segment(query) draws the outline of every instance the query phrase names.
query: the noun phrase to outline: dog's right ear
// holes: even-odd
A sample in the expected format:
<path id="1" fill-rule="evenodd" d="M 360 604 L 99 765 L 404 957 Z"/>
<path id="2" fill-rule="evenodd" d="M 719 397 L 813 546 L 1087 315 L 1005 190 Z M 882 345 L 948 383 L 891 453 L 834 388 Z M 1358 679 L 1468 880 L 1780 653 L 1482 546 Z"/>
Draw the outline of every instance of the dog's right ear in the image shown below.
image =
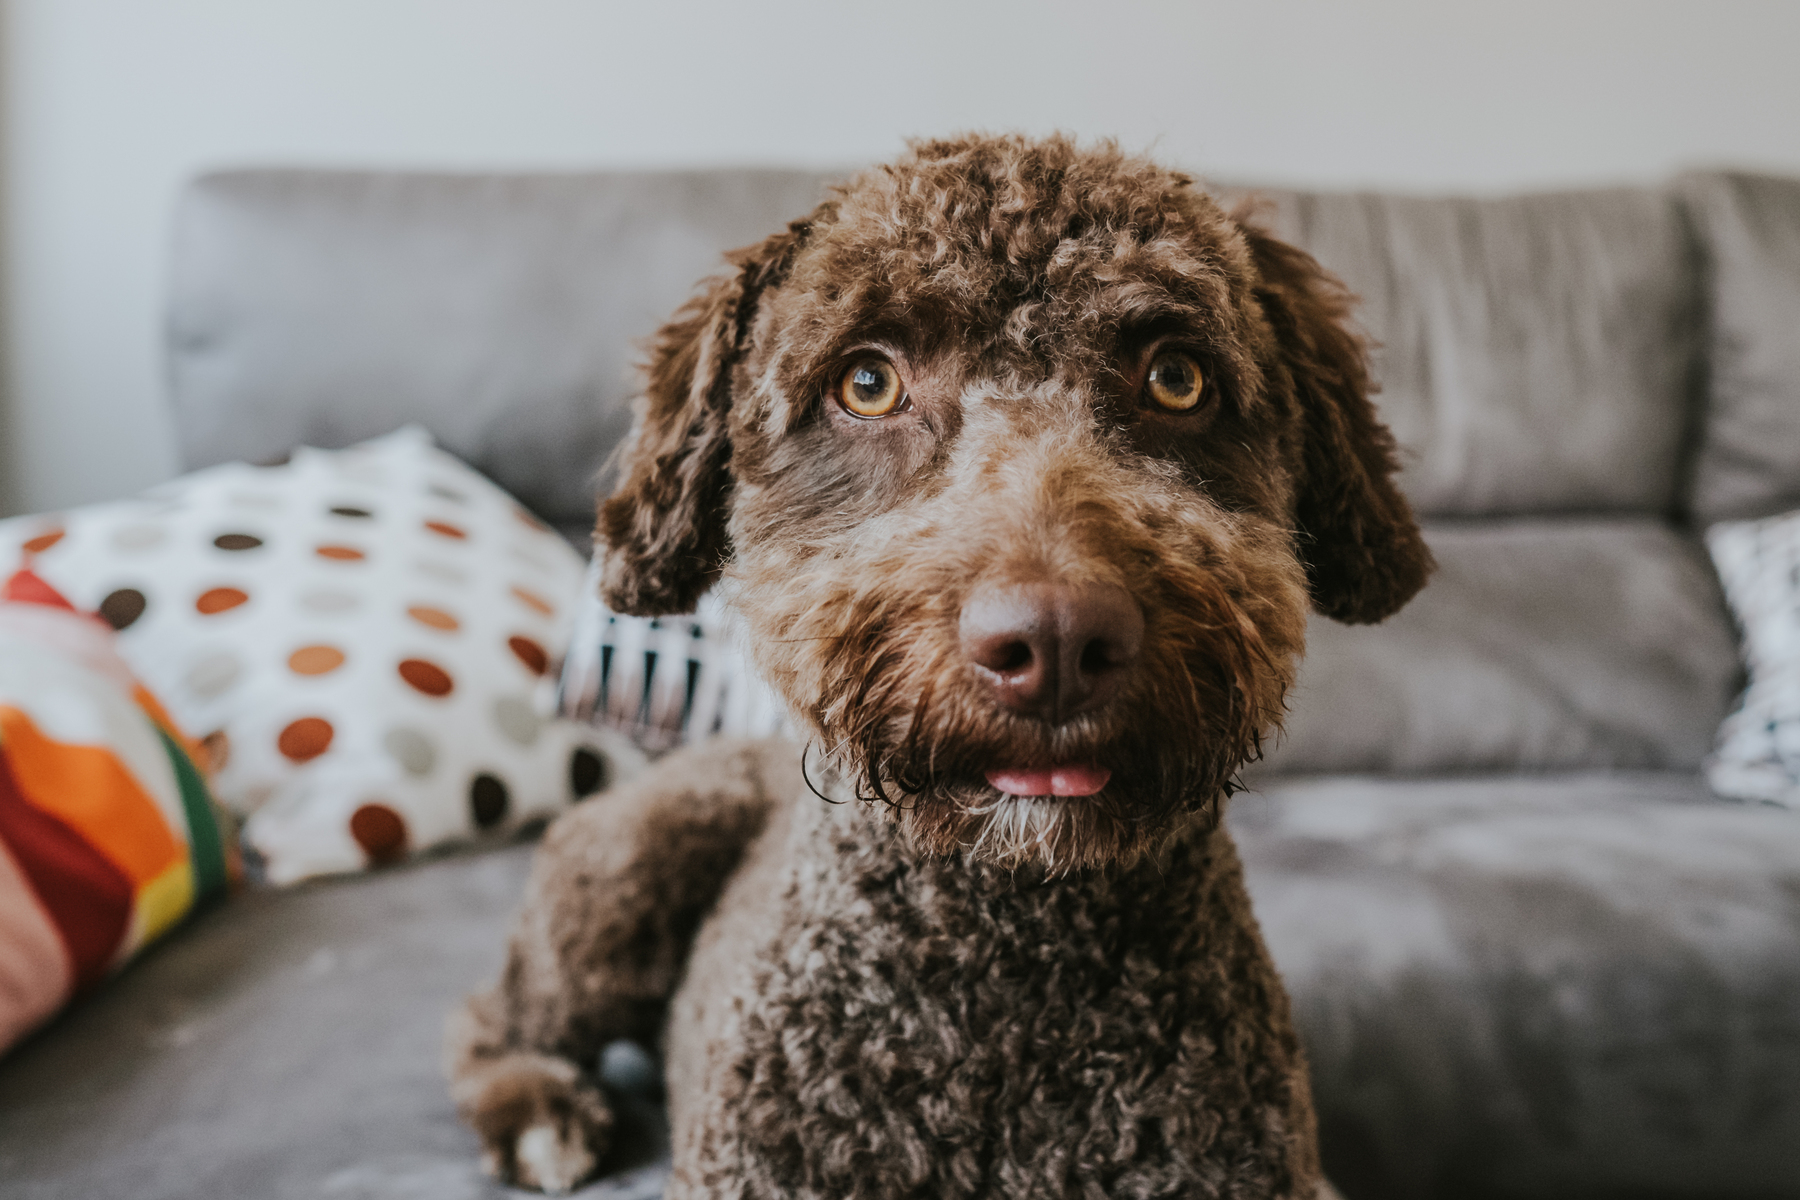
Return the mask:
<path id="1" fill-rule="evenodd" d="M 756 245 L 726 255 L 737 271 L 708 281 L 654 336 L 631 432 L 622 447 L 620 483 L 599 509 L 595 552 L 604 554 L 602 597 L 613 610 L 644 617 L 692 612 L 701 594 L 719 577 L 729 550 L 726 522 L 730 487 L 728 423 L 734 372 L 760 294 L 782 277 L 812 223 L 810 218 Z"/>

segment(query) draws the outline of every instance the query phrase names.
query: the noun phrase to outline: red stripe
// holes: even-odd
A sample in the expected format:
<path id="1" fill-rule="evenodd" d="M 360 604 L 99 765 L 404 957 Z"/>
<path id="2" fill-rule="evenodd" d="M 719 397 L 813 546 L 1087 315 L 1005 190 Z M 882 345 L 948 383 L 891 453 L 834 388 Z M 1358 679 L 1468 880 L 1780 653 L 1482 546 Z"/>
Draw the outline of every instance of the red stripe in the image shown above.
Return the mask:
<path id="1" fill-rule="evenodd" d="M 0 601 L 34 603 L 74 611 L 74 606 L 54 588 L 29 569 L 20 569 L 0 586 Z"/>
<path id="2" fill-rule="evenodd" d="M 106 975 L 126 933 L 134 896 L 127 878 L 63 822 L 26 801 L 4 756 L 0 754 L 0 834 L 51 917 L 71 955 L 77 991 L 93 985 Z"/>

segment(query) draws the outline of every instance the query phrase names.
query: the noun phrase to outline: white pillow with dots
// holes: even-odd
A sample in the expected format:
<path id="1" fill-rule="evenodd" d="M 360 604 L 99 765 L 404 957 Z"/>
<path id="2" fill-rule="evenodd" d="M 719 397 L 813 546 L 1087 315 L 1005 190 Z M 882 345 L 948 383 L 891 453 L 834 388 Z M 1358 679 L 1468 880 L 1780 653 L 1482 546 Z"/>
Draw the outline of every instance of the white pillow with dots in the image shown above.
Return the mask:
<path id="1" fill-rule="evenodd" d="M 119 653 L 215 756 L 215 794 L 244 819 L 245 846 L 275 884 L 382 863 L 448 844 L 504 837 L 522 824 L 545 818 L 637 768 L 642 760 L 622 737 L 552 716 L 548 680 L 564 650 L 584 570 L 582 556 L 495 485 L 411 427 L 341 451 L 300 450 L 281 466 L 222 465 L 182 477 L 134 499 L 0 522 L 0 569 L 13 551 L 78 606 L 96 611 L 119 631 Z"/>

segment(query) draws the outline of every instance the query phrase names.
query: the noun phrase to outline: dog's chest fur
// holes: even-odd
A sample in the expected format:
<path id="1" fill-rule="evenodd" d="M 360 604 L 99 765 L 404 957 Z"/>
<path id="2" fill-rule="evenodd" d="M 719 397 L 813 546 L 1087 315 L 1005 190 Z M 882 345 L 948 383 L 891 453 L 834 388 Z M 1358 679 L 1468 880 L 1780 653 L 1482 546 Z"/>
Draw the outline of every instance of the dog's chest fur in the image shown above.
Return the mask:
<path id="1" fill-rule="evenodd" d="M 1229 836 L 1197 827 L 1139 866 L 1051 881 L 956 860 L 920 860 L 879 816 L 858 804 L 827 805 L 809 796 L 775 822 L 702 933 L 670 1023 L 670 1077 L 678 1172 L 669 1196 L 967 1197 L 1310 1195 L 1317 1164 L 1294 1159 L 1312 1147 L 1309 1088 L 1278 980 L 1255 927 Z"/>

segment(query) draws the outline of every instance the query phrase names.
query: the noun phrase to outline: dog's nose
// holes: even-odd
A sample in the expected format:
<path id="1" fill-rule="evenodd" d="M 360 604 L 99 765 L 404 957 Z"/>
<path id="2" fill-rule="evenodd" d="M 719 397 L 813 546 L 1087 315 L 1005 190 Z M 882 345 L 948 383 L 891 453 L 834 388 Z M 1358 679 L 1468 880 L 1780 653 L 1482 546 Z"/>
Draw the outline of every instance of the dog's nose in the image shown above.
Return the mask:
<path id="1" fill-rule="evenodd" d="M 1142 610 L 1126 589 L 1106 584 L 1012 583 L 983 586 L 968 598 L 959 617 L 962 648 L 999 703 L 1009 709 L 1057 723 L 1102 705 L 1116 693 L 1140 653 L 1144 627 Z"/>

